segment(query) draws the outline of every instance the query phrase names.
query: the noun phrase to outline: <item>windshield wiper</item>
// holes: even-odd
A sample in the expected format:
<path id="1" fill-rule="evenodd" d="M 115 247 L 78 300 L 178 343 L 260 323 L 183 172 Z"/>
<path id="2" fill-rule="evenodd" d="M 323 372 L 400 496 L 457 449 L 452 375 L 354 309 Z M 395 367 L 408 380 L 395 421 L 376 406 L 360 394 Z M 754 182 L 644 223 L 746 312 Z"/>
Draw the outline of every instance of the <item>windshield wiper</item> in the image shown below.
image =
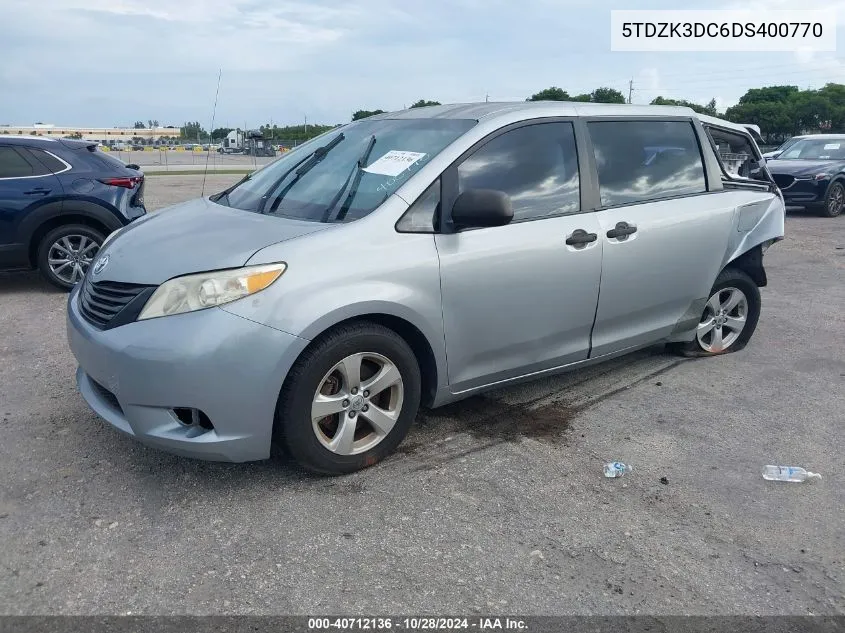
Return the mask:
<path id="1" fill-rule="evenodd" d="M 226 203 L 228 206 L 228 195 L 236 188 L 251 178 L 251 173 L 247 173 L 244 177 L 234 184 L 220 192 L 209 197 L 209 200 L 216 203 L 221 203 L 220 201 L 224 198 L 226 198 Z"/>
<path id="2" fill-rule="evenodd" d="M 354 167 L 347 177 L 342 186 L 332 199 L 328 205 L 321 221 L 328 222 L 332 212 L 345 191 L 350 181 L 354 178 L 352 186 L 337 216 L 335 221 L 341 221 L 345 218 L 352 200 L 356 194 L 359 185 L 364 172 L 364 168 L 376 142 L 376 138 L 374 134 L 370 139 L 364 151 L 359 158 Z"/>
<path id="3" fill-rule="evenodd" d="M 341 133 L 325 145 L 318 148 L 283 173 L 273 184 L 268 190 L 268 194 L 264 198 L 258 211 L 260 213 L 264 213 L 267 202 L 270 198 L 271 192 L 275 190 L 290 174 L 296 171 L 296 176 L 280 193 L 273 201 L 272 207 L 268 210 L 271 212 L 277 209 L 283 198 L 303 175 L 309 171 L 317 164 L 337 145 L 346 137 Z"/>

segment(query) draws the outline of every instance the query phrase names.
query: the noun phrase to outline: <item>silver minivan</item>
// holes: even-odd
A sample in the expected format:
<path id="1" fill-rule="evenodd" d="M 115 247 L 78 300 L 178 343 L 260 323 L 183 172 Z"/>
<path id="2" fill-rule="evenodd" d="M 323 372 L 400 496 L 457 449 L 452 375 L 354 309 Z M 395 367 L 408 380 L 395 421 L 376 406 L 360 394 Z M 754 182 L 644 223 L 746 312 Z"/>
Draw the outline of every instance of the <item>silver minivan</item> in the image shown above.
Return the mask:
<path id="1" fill-rule="evenodd" d="M 374 116 L 334 129 L 288 153 L 220 193 L 151 214 L 110 236 L 68 301 L 68 337 L 76 360 L 79 391 L 93 410 L 117 429 L 147 444 L 190 457 L 231 461 L 268 459 L 275 444 L 311 471 L 333 474 L 350 472 L 377 463 L 401 443 L 421 406 L 435 407 L 496 387 L 609 359 L 656 343 L 667 342 L 685 354 L 716 355 L 741 349 L 754 333 L 761 307 L 759 287 L 767 284 L 763 252 L 784 235 L 784 203 L 747 128 L 678 107 L 538 102 L 436 106 Z M 728 171 L 722 156 L 746 156 Z"/>

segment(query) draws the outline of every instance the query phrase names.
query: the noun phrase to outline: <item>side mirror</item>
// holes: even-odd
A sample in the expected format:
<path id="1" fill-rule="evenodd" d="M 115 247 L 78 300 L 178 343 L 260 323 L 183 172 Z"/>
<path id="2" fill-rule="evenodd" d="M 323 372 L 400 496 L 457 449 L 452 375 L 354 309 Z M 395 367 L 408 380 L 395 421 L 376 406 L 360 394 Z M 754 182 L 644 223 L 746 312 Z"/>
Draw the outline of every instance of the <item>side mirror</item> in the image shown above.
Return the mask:
<path id="1" fill-rule="evenodd" d="M 471 189 L 465 191 L 458 196 L 452 208 L 452 221 L 456 228 L 475 228 L 501 226 L 509 223 L 513 218 L 513 210 L 509 196 L 503 192 L 497 190 L 481 189 Z"/>

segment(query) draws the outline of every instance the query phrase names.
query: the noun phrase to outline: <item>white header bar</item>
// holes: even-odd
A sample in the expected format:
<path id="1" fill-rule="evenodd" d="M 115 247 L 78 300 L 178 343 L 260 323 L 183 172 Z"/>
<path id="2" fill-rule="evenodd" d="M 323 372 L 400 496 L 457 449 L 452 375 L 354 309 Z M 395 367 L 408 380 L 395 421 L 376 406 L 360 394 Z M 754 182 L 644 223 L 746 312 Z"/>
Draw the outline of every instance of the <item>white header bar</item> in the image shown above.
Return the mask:
<path id="1" fill-rule="evenodd" d="M 694 52 L 788 52 L 809 51 L 830 52 L 836 50 L 836 11 L 831 9 L 809 10 L 618 10 L 611 11 L 611 51 Z"/>

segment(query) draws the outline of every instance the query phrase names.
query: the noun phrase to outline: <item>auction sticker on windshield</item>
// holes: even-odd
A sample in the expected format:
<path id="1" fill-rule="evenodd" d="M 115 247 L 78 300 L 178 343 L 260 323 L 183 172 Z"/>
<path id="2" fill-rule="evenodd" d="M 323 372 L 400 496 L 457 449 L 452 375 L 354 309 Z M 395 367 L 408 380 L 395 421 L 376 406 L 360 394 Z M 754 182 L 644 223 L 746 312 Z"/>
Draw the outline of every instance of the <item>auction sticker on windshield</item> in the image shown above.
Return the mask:
<path id="1" fill-rule="evenodd" d="M 426 155 L 425 153 L 395 150 L 391 150 L 385 154 L 363 170 L 369 173 L 388 176 L 397 176 Z"/>
<path id="2" fill-rule="evenodd" d="M 841 148 L 839 143 L 831 143 L 829 144 L 825 144 L 823 149 L 826 150 L 837 149 Z"/>

